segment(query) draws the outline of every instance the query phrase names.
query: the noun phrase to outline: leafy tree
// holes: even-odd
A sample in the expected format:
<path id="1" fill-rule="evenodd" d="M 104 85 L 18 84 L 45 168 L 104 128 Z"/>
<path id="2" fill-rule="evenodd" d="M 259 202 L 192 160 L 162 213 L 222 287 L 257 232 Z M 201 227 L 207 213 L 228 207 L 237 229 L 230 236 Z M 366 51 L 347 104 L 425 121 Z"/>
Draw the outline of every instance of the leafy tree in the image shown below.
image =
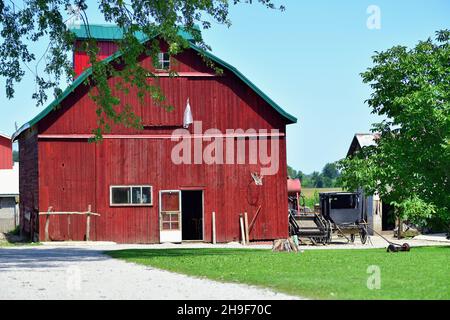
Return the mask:
<path id="1" fill-rule="evenodd" d="M 299 170 L 298 172 L 297 170 L 296 177 L 296 178 L 301 180 L 301 182 L 304 178 L 304 174 L 303 172 Z"/>
<path id="2" fill-rule="evenodd" d="M 294 179 L 297 177 L 297 173 L 295 169 L 294 169 L 290 166 L 288 164 L 287 169 L 289 178 Z"/>
<path id="3" fill-rule="evenodd" d="M 292 178 L 296 178 L 300 179 L 303 187 L 327 188 L 334 187 L 340 185 L 338 181 L 340 174 L 337 168 L 336 163 L 327 163 L 321 173 L 315 171 L 311 174 L 304 174 L 301 170 L 297 171 L 288 165 L 288 175 Z"/>
<path id="4" fill-rule="evenodd" d="M 339 171 L 337 167 L 336 163 L 327 163 L 324 167 L 322 171 L 322 175 L 330 180 L 332 180 L 336 179 L 339 175 Z"/>
<path id="5" fill-rule="evenodd" d="M 319 172 L 315 171 L 314 171 L 311 176 L 311 180 L 314 187 L 318 188 L 322 188 L 324 185 L 323 178 L 321 174 Z"/>
<path id="6" fill-rule="evenodd" d="M 377 52 L 373 58 L 374 66 L 362 73 L 363 81 L 370 84 L 373 92 L 367 101 L 373 113 L 383 116 L 384 120 L 374 125 L 373 131 L 380 134 L 377 145 L 364 148 L 352 158 L 341 161 L 342 181 L 345 188 L 354 189 L 361 186 L 369 193 L 377 191 L 397 208 L 397 214 L 402 218 L 422 223 L 431 217 L 438 218 L 446 223 L 450 221 L 450 44 L 450 30 L 436 32 L 436 38 L 420 41 L 412 50 L 402 46 L 396 46 L 384 52 Z"/>
<path id="7" fill-rule="evenodd" d="M 14 150 L 12 154 L 13 158 L 13 162 L 19 162 L 19 152 L 15 150 Z"/>
<path id="8" fill-rule="evenodd" d="M 322 187 L 326 188 L 330 188 L 334 186 L 334 180 L 330 179 L 329 177 L 325 176 L 322 174 L 321 173 L 322 181 Z"/>
<path id="9" fill-rule="evenodd" d="M 122 53 L 119 63 L 125 67 L 118 70 L 111 64 L 103 63 L 97 60 L 98 47 L 93 39 L 88 39 L 83 49 L 87 52 L 93 72 L 86 84 L 95 85 L 99 90 L 91 90 L 90 95 L 97 105 L 98 127 L 94 131 L 96 139 L 101 139 L 103 133 L 109 131 L 112 124 L 117 123 L 138 128 L 142 128 L 140 119 L 133 113 L 131 106 L 122 104 L 118 95 L 114 94 L 108 84 L 107 79 L 116 75 L 121 80 L 116 87 L 126 94 L 134 87 L 137 91 L 138 98 L 143 103 L 145 95 L 149 95 L 156 103 L 170 111 L 173 107 L 165 103 L 164 96 L 157 84 L 147 80 L 158 76 L 138 63 L 143 54 L 151 55 L 155 67 L 158 61 L 159 44 L 155 35 L 169 44 L 169 55 L 176 55 L 188 47 L 188 42 L 179 35 L 180 27 L 192 34 L 197 45 L 204 50 L 211 49 L 202 39 L 201 30 L 210 28 L 214 23 L 230 26 L 229 9 L 231 5 L 256 2 L 268 8 L 284 10 L 284 6 L 277 6 L 270 0 L 152 0 L 148 1 L 136 0 L 99 0 L 95 1 L 79 0 L 30 0 L 24 1 L 0 0 L 0 76 L 6 78 L 6 97 L 11 98 L 15 95 L 14 86 L 24 78 L 26 70 L 33 73 L 37 87 L 33 95 L 39 105 L 44 104 L 48 98 L 47 93 L 52 89 L 55 97 L 61 94 L 61 81 L 71 82 L 74 76 L 71 60 L 71 53 L 74 42 L 74 35 L 66 25 L 66 21 L 78 11 L 88 35 L 90 35 L 89 26 L 88 5 L 95 5 L 103 15 L 106 22 L 115 24 L 123 30 L 123 39 L 118 42 L 119 49 Z M 49 43 L 44 56 L 38 57 L 33 51 L 33 43 L 48 39 Z M 138 32 L 153 40 L 143 43 L 137 37 Z M 44 60 L 43 74 L 38 73 L 38 64 Z M 213 66 L 211 62 L 204 57 L 206 62 L 220 74 L 221 70 Z"/>
<path id="10" fill-rule="evenodd" d="M 305 175 L 304 175 L 302 180 L 301 178 L 302 187 L 307 188 L 309 188 L 314 187 L 313 183 L 309 175 Z"/>

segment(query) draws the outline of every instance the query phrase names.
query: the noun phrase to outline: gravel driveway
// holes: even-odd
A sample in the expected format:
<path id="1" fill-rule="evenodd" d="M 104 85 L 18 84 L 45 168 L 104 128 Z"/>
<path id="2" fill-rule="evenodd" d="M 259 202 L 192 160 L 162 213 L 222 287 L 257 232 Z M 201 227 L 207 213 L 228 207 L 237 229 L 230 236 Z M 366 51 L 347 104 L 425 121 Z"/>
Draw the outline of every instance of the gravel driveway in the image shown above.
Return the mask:
<path id="1" fill-rule="evenodd" d="M 194 278 L 114 259 L 103 254 L 101 250 L 89 248 L 59 247 L 54 248 L 40 247 L 26 248 L 0 248 L 0 299 L 172 299 L 176 300 L 195 299 L 216 299 L 220 300 L 229 299 L 296 299 L 294 297 L 259 288 L 236 284 L 222 283 L 204 279 Z"/>

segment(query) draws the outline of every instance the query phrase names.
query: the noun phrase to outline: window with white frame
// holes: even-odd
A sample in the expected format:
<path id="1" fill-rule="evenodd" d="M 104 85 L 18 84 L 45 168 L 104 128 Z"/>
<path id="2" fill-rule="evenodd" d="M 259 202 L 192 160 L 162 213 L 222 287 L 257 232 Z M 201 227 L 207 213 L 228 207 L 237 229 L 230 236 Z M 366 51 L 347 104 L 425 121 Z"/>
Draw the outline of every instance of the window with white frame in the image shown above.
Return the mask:
<path id="1" fill-rule="evenodd" d="M 110 206 L 151 206 L 153 203 L 152 186 L 144 185 L 134 185 L 130 186 L 110 186 Z"/>
<path id="2" fill-rule="evenodd" d="M 158 69 L 163 70 L 168 70 L 170 67 L 170 56 L 168 53 L 164 52 L 160 52 L 158 55 Z"/>

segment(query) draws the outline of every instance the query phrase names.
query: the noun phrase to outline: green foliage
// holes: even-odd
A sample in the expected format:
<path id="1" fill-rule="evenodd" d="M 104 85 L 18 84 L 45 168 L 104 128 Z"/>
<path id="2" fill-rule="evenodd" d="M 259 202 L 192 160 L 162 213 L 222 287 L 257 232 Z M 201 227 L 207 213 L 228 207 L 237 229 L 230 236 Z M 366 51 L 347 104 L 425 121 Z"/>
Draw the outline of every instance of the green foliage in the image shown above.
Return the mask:
<path id="1" fill-rule="evenodd" d="M 14 150 L 12 154 L 13 158 L 13 162 L 19 162 L 19 152 L 15 150 Z"/>
<path id="2" fill-rule="evenodd" d="M 412 50 L 398 45 L 384 52 L 377 52 L 373 58 L 374 66 L 362 74 L 365 83 L 369 83 L 374 92 L 367 101 L 373 113 L 384 116 L 384 120 L 373 125 L 373 131 L 380 133 L 376 146 L 364 148 L 351 158 L 342 160 L 340 164 L 343 185 L 350 190 L 362 186 L 369 194 L 377 190 L 384 199 L 396 204 L 398 214 L 412 220 L 420 221 L 432 217 L 440 219 L 448 224 L 450 220 L 450 42 L 450 31 L 446 30 L 437 32 L 435 42 L 431 39 L 419 42 Z"/>
<path id="3" fill-rule="evenodd" d="M 404 200 L 400 202 L 393 201 L 392 203 L 398 211 L 402 220 L 406 220 L 410 221 L 415 224 L 421 226 L 425 226 L 427 222 L 436 212 L 436 208 L 434 205 L 427 203 L 421 199 L 416 195 L 415 195 L 410 198 Z"/>
<path id="4" fill-rule="evenodd" d="M 327 163 L 324 167 L 322 171 L 322 174 L 324 178 L 327 178 L 331 180 L 336 179 L 339 175 L 339 171 L 336 163 Z"/>
<path id="5" fill-rule="evenodd" d="M 266 250 L 224 249 L 156 249 L 109 251 L 110 256 L 132 262 L 198 277 L 205 277 L 214 280 L 254 285 L 303 297 L 326 299 L 450 299 L 450 280 L 447 267 L 450 256 L 450 249 L 446 247 L 424 247 L 422 248 L 413 248 L 410 252 L 393 254 L 387 254 L 385 249 L 319 250 L 306 250 L 300 254 L 284 253 L 276 253 Z M 367 267 L 377 265 L 382 272 L 381 285 L 380 289 L 370 290 L 367 285 L 369 276 Z"/>
<path id="6" fill-rule="evenodd" d="M 314 191 L 313 195 L 307 196 L 305 196 L 301 202 L 301 205 L 304 206 L 308 207 L 312 209 L 313 209 L 315 205 L 319 203 L 319 194 L 318 190 L 314 190 Z"/>
<path id="7" fill-rule="evenodd" d="M 321 173 L 316 171 L 311 174 L 305 174 L 301 171 L 297 171 L 288 165 L 288 176 L 291 178 L 296 178 L 300 179 L 303 187 L 314 188 L 332 188 L 340 186 L 340 173 L 337 167 L 337 163 L 327 163 L 324 167 Z"/>
<path id="8" fill-rule="evenodd" d="M 170 110 L 174 107 L 166 104 L 157 81 L 147 81 L 158 76 L 138 63 L 143 54 L 151 56 L 155 67 L 158 62 L 159 45 L 156 40 L 141 44 L 136 35 L 140 32 L 150 39 L 157 35 L 169 45 L 169 54 L 173 56 L 188 48 L 188 42 L 179 33 L 181 28 L 192 35 L 197 46 L 206 51 L 211 49 L 202 39 L 201 30 L 208 29 L 215 23 L 230 26 L 229 9 L 230 5 L 256 2 L 270 9 L 284 10 L 284 6 L 277 6 L 270 0 L 158 0 L 148 1 L 134 0 L 126 1 L 104 0 L 91 1 L 83 0 L 34 0 L 22 1 L 17 4 L 12 0 L 0 0 L 0 76 L 6 79 L 6 96 L 13 99 L 15 84 L 21 81 L 25 74 L 25 69 L 34 75 L 37 89 L 32 95 L 38 105 L 43 105 L 48 99 L 48 91 L 52 89 L 55 98 L 63 92 L 60 87 L 63 80 L 69 83 L 73 81 L 74 73 L 71 59 L 75 36 L 66 25 L 67 18 L 73 17 L 77 8 L 90 39 L 83 45 L 94 73 L 88 80 L 86 84 L 95 85 L 97 89 L 91 90 L 90 95 L 97 105 L 98 127 L 92 129 L 96 140 L 101 140 L 103 132 L 109 132 L 113 124 L 122 124 L 128 127 L 142 128 L 141 119 L 134 114 L 132 108 L 124 104 L 120 99 L 121 92 L 114 94 L 108 82 L 112 76 L 120 80 L 116 87 L 127 95 L 132 87 L 137 89 L 137 96 L 142 103 L 147 95 L 160 106 Z M 116 24 L 123 32 L 123 39 L 117 42 L 122 55 L 118 62 L 108 64 L 97 60 L 98 46 L 90 35 L 87 11 L 90 5 L 99 9 L 106 22 Z M 39 58 L 33 51 L 33 43 L 48 39 L 49 43 L 44 55 Z M 222 71 L 203 55 L 204 61 L 218 73 Z M 173 69 L 168 71 L 175 76 Z M 45 66 L 39 66 L 45 60 Z"/>
<path id="9" fill-rule="evenodd" d="M 8 232 L 8 234 L 13 235 L 20 235 L 20 226 L 16 226 L 12 231 Z"/>

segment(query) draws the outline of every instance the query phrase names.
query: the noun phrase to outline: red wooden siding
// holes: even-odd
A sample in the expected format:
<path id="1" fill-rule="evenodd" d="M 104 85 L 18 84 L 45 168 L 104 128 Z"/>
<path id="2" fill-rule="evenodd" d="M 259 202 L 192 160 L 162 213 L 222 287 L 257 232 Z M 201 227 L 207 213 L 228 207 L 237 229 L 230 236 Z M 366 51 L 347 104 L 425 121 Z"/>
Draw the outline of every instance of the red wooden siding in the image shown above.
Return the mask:
<path id="1" fill-rule="evenodd" d="M 87 211 L 90 204 L 93 212 L 96 210 L 95 183 L 95 145 L 84 141 L 39 141 L 39 158 L 44 160 L 39 162 L 39 172 L 41 173 L 39 179 L 39 206 L 41 211 L 47 211 L 48 207 L 52 206 L 54 211 Z M 50 217 L 50 232 L 51 240 L 85 240 L 86 216 L 62 216 L 56 215 Z M 40 234 L 44 235 L 45 216 L 42 216 L 40 226 Z M 91 229 L 95 235 L 96 219 L 93 216 Z"/>
<path id="2" fill-rule="evenodd" d="M 264 186 L 253 186 L 250 172 L 259 171 L 260 165 L 174 165 L 170 160 L 171 149 L 176 143 L 169 140 L 125 139 L 107 139 L 100 144 L 78 141 L 58 141 L 52 140 L 40 141 L 39 156 L 46 162 L 40 162 L 39 172 L 52 171 L 52 175 L 40 175 L 40 210 L 52 205 L 55 211 L 84 211 L 90 203 L 94 211 L 100 213 L 101 217 L 95 217 L 92 240 L 111 240 L 124 243 L 150 243 L 159 242 L 159 200 L 158 195 L 160 190 L 177 190 L 187 188 L 204 189 L 205 241 L 211 241 L 211 212 L 216 211 L 217 229 L 217 240 L 221 242 L 239 240 L 239 213 L 247 212 L 251 220 L 259 205 L 263 206 L 251 235 L 252 239 L 273 239 L 287 235 L 287 212 L 285 175 L 286 169 L 285 158 L 280 159 L 280 169 L 277 175 L 264 177 Z M 110 185 L 141 185 L 153 185 L 153 207 L 111 207 L 109 200 Z M 52 217 L 50 235 L 53 240 L 83 240 L 85 235 L 85 217 L 72 216 L 68 227 L 68 217 L 63 217 Z M 40 233 L 42 239 L 45 217 L 40 218 Z M 283 137 L 280 141 L 282 151 L 285 147 Z"/>
<path id="3" fill-rule="evenodd" d="M 75 49 L 74 54 L 73 61 L 75 74 L 78 76 L 85 70 L 90 67 L 89 58 L 86 52 L 82 50 L 82 41 L 76 41 L 75 45 L 76 51 Z M 103 60 L 117 51 L 117 46 L 114 42 L 108 41 L 100 41 L 97 43 L 99 51 L 98 59 Z"/>
<path id="4" fill-rule="evenodd" d="M 110 240 L 122 243 L 159 243 L 159 190 L 200 189 L 204 190 L 204 241 L 211 241 L 211 213 L 216 211 L 217 241 L 222 242 L 239 240 L 239 213 L 248 212 L 250 221 L 260 205 L 261 210 L 251 234 L 251 239 L 264 240 L 287 237 L 288 233 L 286 172 L 286 145 L 284 135 L 279 138 L 279 169 L 276 175 L 264 177 L 264 185 L 256 187 L 252 182 L 251 172 L 259 172 L 262 164 L 225 164 L 221 165 L 189 164 L 176 165 L 171 160 L 171 152 L 176 143 L 167 138 L 151 139 L 135 139 L 132 135 L 171 134 L 174 128 L 181 127 L 186 102 L 189 97 L 194 120 L 202 122 L 204 130 L 217 127 L 223 134 L 228 129 L 276 129 L 285 134 L 285 120 L 269 105 L 237 77 L 227 72 L 222 76 L 198 76 L 198 73 L 211 73 L 194 51 L 188 50 L 176 58 L 174 64 L 178 72 L 197 72 L 196 76 L 190 76 L 174 78 L 163 77 L 159 80 L 168 103 L 174 106 L 175 110 L 169 112 L 154 104 L 148 96 L 141 106 L 133 90 L 127 95 L 119 93 L 122 103 L 132 105 L 136 114 L 142 117 L 145 128 L 141 130 L 119 126 L 112 126 L 111 137 L 98 144 L 90 143 L 86 139 L 50 138 L 44 136 L 52 135 L 90 134 L 96 126 L 95 106 L 88 96 L 88 89 L 81 85 L 61 103 L 61 108 L 51 113 L 38 123 L 39 140 L 35 141 L 38 159 L 28 158 L 37 166 L 32 168 L 33 172 L 39 171 L 39 185 L 29 187 L 38 189 L 38 202 L 40 211 L 46 211 L 50 205 L 57 211 L 85 211 L 88 205 L 102 216 L 93 218 L 91 240 Z M 153 185 L 153 205 L 140 207 L 110 206 L 110 185 Z M 50 237 L 54 240 L 83 240 L 85 236 L 85 217 L 72 216 L 69 223 L 69 217 L 51 217 Z M 20 137 L 21 153 L 30 153 L 27 142 Z M 40 219 L 40 238 L 43 239 L 44 215 Z M 128 138 L 113 138 L 118 134 L 130 135 Z M 112 89 L 118 79 L 109 79 Z M 21 180 L 21 192 L 26 189 Z M 248 156 L 248 137 L 245 142 Z M 150 63 L 148 58 L 141 63 Z"/>
<path id="5" fill-rule="evenodd" d="M 13 165 L 12 152 L 12 143 L 11 139 L 8 138 L 0 135 L 0 170 L 3 169 L 12 169 Z"/>

